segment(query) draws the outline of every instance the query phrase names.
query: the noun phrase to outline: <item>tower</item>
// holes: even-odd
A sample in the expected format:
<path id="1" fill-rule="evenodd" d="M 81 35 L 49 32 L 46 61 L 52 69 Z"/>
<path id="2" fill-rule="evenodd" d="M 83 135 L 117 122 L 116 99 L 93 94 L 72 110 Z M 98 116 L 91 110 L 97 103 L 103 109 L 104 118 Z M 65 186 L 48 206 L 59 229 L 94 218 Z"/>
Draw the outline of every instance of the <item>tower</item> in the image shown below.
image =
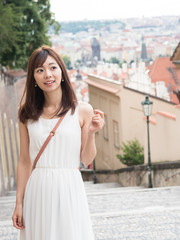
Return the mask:
<path id="1" fill-rule="evenodd" d="M 82 75 L 80 73 L 79 69 L 77 69 L 76 80 L 82 80 Z"/>
<path id="2" fill-rule="evenodd" d="M 144 35 L 142 38 L 141 52 L 141 58 L 143 61 L 147 61 L 148 57 L 147 55 L 147 51 L 146 44 L 144 40 Z"/>
<path id="3" fill-rule="evenodd" d="M 100 59 L 100 44 L 98 40 L 94 37 L 92 40 L 91 49 L 92 47 L 92 59 L 94 59 L 94 57 L 97 57 L 98 62 Z"/>
<path id="4" fill-rule="evenodd" d="M 145 65 L 148 66 L 150 62 L 150 58 L 149 60 L 147 52 L 146 44 L 144 40 L 144 36 L 142 36 L 142 40 L 141 51 L 141 58 L 144 63 L 145 61 Z"/>

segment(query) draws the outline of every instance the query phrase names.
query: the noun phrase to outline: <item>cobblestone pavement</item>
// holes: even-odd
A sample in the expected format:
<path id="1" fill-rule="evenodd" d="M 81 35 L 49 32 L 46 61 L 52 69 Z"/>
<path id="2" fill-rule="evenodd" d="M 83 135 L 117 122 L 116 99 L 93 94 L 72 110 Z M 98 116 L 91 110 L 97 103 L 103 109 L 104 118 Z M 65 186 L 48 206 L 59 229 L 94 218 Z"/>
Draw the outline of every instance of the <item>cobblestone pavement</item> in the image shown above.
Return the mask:
<path id="1" fill-rule="evenodd" d="M 151 189 L 139 188 L 123 188 L 116 184 L 96 184 L 94 185 L 90 182 L 86 182 L 85 184 L 92 221 L 96 240 L 180 240 L 180 187 L 155 188 Z M 0 197 L 0 240 L 15 240 L 17 237 L 17 230 L 12 227 L 11 217 L 15 202 L 15 196 Z"/>

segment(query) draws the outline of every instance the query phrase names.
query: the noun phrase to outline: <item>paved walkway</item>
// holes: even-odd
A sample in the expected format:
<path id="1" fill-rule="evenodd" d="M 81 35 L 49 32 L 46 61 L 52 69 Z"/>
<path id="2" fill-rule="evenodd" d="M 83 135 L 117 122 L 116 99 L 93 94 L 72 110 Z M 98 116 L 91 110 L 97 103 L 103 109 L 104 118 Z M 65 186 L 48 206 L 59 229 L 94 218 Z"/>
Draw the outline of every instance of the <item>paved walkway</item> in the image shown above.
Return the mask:
<path id="1" fill-rule="evenodd" d="M 88 199 L 96 240 L 180 240 L 180 187 L 154 188 L 155 189 L 135 188 L 122 188 L 115 184 L 96 184 L 94 185 L 90 182 L 86 182 L 85 186 L 87 193 Z M 15 196 L 0 197 L 0 240 L 15 240 L 18 232 L 12 226 L 11 217 L 15 202 Z"/>

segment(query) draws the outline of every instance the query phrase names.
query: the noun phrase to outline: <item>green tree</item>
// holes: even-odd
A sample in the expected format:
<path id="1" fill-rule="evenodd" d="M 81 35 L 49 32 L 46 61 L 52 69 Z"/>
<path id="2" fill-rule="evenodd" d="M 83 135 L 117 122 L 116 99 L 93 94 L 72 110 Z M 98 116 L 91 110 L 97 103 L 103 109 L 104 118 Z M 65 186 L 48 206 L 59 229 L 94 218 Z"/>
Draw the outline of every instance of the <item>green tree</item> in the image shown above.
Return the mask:
<path id="1" fill-rule="evenodd" d="M 127 143 L 123 142 L 121 148 L 123 152 L 123 154 L 118 154 L 116 155 L 119 160 L 124 164 L 128 166 L 143 164 L 144 162 L 144 149 L 141 145 L 137 139 L 131 141 L 127 141 Z"/>
<path id="2" fill-rule="evenodd" d="M 117 64 L 119 64 L 119 60 L 115 57 L 111 57 L 110 59 L 110 63 Z"/>
<path id="3" fill-rule="evenodd" d="M 16 13 L 10 4 L 5 6 L 4 6 L 2 2 L 0 2 L 0 57 L 1 63 L 5 63 L 9 61 L 10 57 L 10 56 L 14 51 L 14 50 L 18 48 L 17 44 L 18 39 L 20 36 L 20 32 L 16 31 L 13 30 L 17 28 L 18 28 L 18 24 L 20 16 L 16 15 Z"/>
<path id="4" fill-rule="evenodd" d="M 78 69 L 79 68 L 81 64 L 81 60 L 79 59 L 78 58 L 75 62 L 74 66 L 76 66 L 74 67 Z"/>
<path id="5" fill-rule="evenodd" d="M 121 61 L 123 62 L 119 62 L 119 67 L 122 68 L 122 64 L 125 63 L 127 63 L 126 60 Z"/>
<path id="6" fill-rule="evenodd" d="M 50 11 L 50 0 L 36 0 L 38 1 L 30 0 L 5 0 L 0 2 L 0 63 L 3 65 L 12 67 L 17 68 L 26 68 L 28 59 L 33 50 L 44 44 L 51 45 L 48 34 L 47 35 L 49 26 L 53 26 L 55 32 L 58 33 L 60 29 L 60 24 L 55 21 L 54 16 Z"/>
<path id="7" fill-rule="evenodd" d="M 67 68 L 68 69 L 72 69 L 71 64 L 71 62 L 70 57 L 64 54 L 62 57 L 63 60 Z"/>
<path id="8" fill-rule="evenodd" d="M 125 23 L 122 22 L 117 20 L 106 20 L 102 21 L 94 20 L 87 20 L 89 21 L 85 21 L 67 22 L 62 22 L 62 26 L 61 30 L 64 31 L 69 32 L 76 33 L 80 31 L 87 31 L 90 29 L 88 28 L 93 28 L 95 30 L 100 31 L 102 29 L 104 30 L 105 28 L 108 32 L 109 31 L 111 30 L 110 25 L 118 23 L 120 26 L 121 24 L 120 29 L 126 28 L 125 27 Z"/>

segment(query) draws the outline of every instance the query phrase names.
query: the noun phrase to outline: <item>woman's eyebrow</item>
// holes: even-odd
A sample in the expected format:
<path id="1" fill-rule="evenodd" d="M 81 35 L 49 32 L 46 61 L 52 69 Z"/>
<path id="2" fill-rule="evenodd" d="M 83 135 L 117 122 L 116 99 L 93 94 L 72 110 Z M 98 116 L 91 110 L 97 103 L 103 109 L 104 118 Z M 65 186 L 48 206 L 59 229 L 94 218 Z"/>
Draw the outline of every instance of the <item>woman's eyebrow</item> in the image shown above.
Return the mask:
<path id="1" fill-rule="evenodd" d="M 49 64 L 49 65 L 58 64 L 56 62 L 52 62 L 50 63 Z"/>
<path id="2" fill-rule="evenodd" d="M 55 62 L 51 62 L 51 63 L 48 64 L 50 65 L 58 64 Z M 37 66 L 36 69 L 39 68 L 41 68 L 45 66 L 43 65 L 39 66 Z"/>

